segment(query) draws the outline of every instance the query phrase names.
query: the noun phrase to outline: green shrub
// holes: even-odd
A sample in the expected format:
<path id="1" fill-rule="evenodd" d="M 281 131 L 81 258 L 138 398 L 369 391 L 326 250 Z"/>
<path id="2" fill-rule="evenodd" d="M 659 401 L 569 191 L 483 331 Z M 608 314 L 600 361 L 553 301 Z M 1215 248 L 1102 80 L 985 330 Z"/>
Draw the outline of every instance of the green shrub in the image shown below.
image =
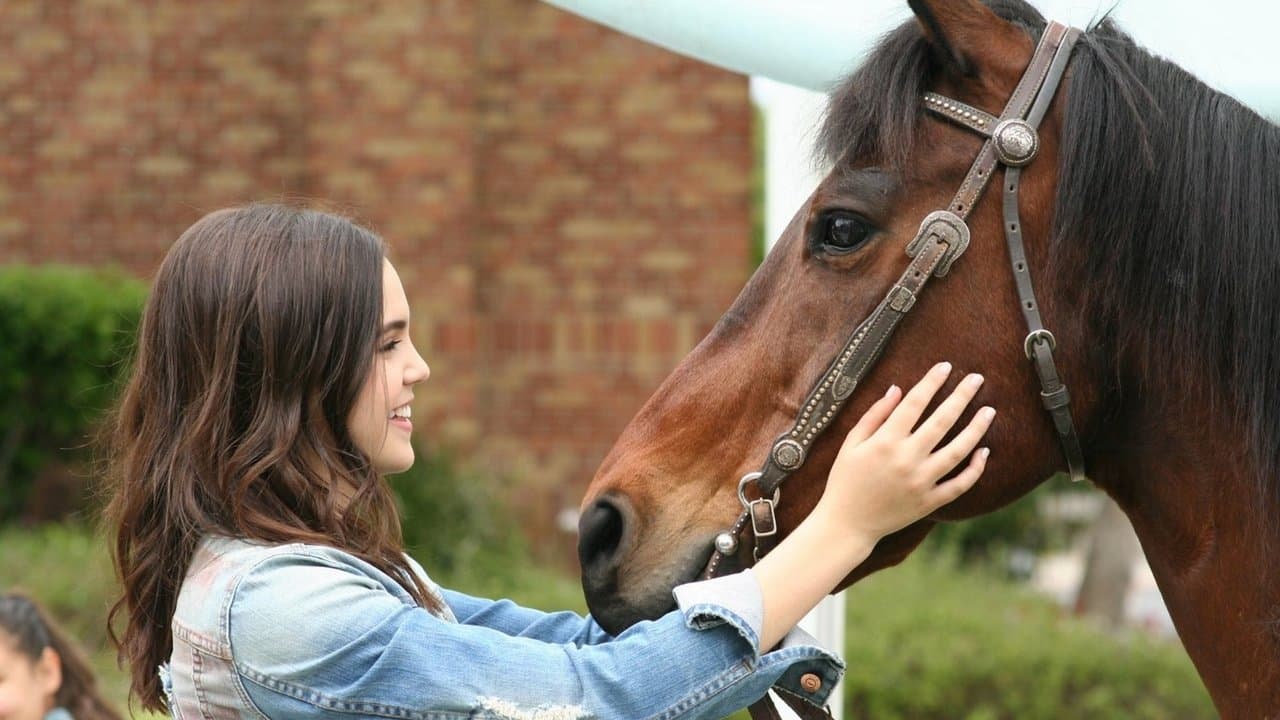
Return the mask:
<path id="1" fill-rule="evenodd" d="M 1065 547 L 1081 528 L 1067 524 L 1051 522 L 1040 514 L 1037 503 L 1048 494 L 1084 492 L 1098 492 L 1091 483 L 1072 483 L 1066 474 L 1058 474 L 1038 486 L 1031 492 L 1000 510 L 962 521 L 941 523 L 935 527 L 926 540 L 926 547 L 953 554 L 964 563 L 990 564 L 1007 561 L 1009 551 L 1016 549 L 1032 553 L 1040 553 L 1051 549 Z"/>
<path id="2" fill-rule="evenodd" d="M 432 575 L 466 573 L 482 574 L 484 564 L 528 561 L 528 549 L 501 496 L 501 482 L 464 469 L 448 451 L 427 452 L 418 447 L 416 453 L 417 459 L 411 469 L 390 478 L 400 506 L 405 547 Z"/>
<path id="3" fill-rule="evenodd" d="M 848 667 L 843 689 L 847 718 L 886 720 L 957 718 L 970 720 L 1087 718 L 1091 720 L 1161 718 L 1195 719 L 1217 717 L 1203 686 L 1180 645 L 1135 634 L 1116 638 L 1065 614 L 1046 599 L 991 574 L 970 568 L 961 572 L 947 555 L 924 553 L 852 587 L 848 593 L 846 660 Z"/>
<path id="4" fill-rule="evenodd" d="M 116 383 L 134 340 L 147 285 L 117 272 L 53 265 L 0 267 L 0 523 L 21 513 L 35 478 L 53 457 L 73 466 L 83 460 L 92 426 L 115 396 Z"/>

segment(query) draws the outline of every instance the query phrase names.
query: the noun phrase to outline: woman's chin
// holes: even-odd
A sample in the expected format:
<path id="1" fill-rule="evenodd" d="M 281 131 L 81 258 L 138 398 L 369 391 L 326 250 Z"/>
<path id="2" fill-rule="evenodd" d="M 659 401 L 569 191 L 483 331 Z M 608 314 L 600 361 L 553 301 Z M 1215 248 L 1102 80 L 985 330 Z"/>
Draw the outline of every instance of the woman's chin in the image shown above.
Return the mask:
<path id="1" fill-rule="evenodd" d="M 377 464 L 379 473 L 383 475 L 392 475 L 402 473 L 410 469 L 414 463 L 415 457 L 412 449 L 410 448 L 403 453 L 398 453 L 393 457 L 386 457 L 380 458 Z"/>

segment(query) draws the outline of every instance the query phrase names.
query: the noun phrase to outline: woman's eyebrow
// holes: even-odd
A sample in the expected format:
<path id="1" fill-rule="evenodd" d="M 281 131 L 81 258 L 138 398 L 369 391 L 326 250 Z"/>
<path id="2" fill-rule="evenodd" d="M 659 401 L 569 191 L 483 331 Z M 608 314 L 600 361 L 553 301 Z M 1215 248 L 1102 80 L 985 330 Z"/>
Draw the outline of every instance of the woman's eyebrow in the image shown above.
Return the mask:
<path id="1" fill-rule="evenodd" d="M 383 327 L 381 333 L 384 334 L 394 331 L 403 331 L 407 326 L 407 320 L 399 319 L 386 323 Z"/>

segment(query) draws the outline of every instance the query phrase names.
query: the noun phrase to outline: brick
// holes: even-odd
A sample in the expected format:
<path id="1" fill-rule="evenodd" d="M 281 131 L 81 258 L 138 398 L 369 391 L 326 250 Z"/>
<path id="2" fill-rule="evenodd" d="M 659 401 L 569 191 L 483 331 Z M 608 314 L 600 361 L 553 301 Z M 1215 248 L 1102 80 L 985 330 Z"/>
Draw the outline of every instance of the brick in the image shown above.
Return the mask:
<path id="1" fill-rule="evenodd" d="M 79 0 L 60 12 L 46 12 L 43 2 L 0 2 L 0 125 L 0 261 L 112 262 L 148 277 L 180 232 L 209 209 L 256 199 L 318 197 L 337 210 L 352 212 L 386 238 L 413 308 L 413 333 L 433 372 L 419 399 L 421 438 L 430 445 L 448 445 L 480 470 L 508 475 L 529 498 L 526 531 L 545 534 L 570 563 L 572 538 L 555 529 L 555 512 L 577 500 L 617 434 L 678 360 L 701 338 L 746 281 L 749 255 L 750 106 L 745 78 L 658 49 L 530 0 L 414 0 L 191 3 L 161 0 L 142 6 L 122 0 Z"/>

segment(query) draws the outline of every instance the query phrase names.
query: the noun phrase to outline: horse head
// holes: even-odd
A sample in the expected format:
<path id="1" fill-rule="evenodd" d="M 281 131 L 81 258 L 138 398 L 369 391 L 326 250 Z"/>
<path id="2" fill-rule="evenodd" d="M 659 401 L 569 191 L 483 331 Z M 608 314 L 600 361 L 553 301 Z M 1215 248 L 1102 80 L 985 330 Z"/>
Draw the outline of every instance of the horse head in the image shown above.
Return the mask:
<path id="1" fill-rule="evenodd" d="M 583 501 L 580 546 L 584 588 L 594 617 L 612 631 L 670 610 L 672 586 L 695 579 L 710 555 L 713 539 L 740 514 L 737 479 L 760 466 L 775 441 L 803 411 L 810 388 L 842 350 L 849 335 L 882 302 L 911 260 L 905 251 L 930 213 L 948 207 L 983 145 L 983 137 L 923 110 L 923 93 L 935 92 L 998 116 L 1025 72 L 1045 23 L 1004 18 L 980 2 L 920 2 L 911 2 L 916 17 L 889 35 L 861 68 L 833 93 L 818 145 L 830 170 L 792 220 L 760 268 L 711 332 L 672 373 L 629 424 L 602 464 Z M 891 383 L 910 384 L 938 361 L 951 360 L 960 372 L 981 372 L 988 379 L 972 408 L 989 403 L 1000 411 L 985 443 L 993 449 L 983 480 L 957 502 L 881 541 L 870 558 L 844 581 L 845 585 L 905 558 L 937 523 L 990 512 L 1025 494 L 1064 464 L 1056 435 L 1038 394 L 1040 385 L 1023 349 L 1027 334 L 1004 240 L 999 187 L 965 209 L 972 241 L 950 270 L 924 289 L 874 365 L 783 487 L 777 507 L 781 533 L 793 528 L 816 504 L 843 434 Z M 1089 354 L 1090 321 L 1074 306 L 1072 289 L 1047 272 L 1037 277 L 1044 303 L 1040 309 L 1056 336 L 1058 369 L 1071 384 L 1074 421 L 1086 431 L 1094 422 L 1096 371 Z M 1040 125 L 1038 154 L 1021 176 L 1021 221 L 1030 269 L 1044 268 L 1057 184 L 1062 102 L 1055 100 Z"/>

